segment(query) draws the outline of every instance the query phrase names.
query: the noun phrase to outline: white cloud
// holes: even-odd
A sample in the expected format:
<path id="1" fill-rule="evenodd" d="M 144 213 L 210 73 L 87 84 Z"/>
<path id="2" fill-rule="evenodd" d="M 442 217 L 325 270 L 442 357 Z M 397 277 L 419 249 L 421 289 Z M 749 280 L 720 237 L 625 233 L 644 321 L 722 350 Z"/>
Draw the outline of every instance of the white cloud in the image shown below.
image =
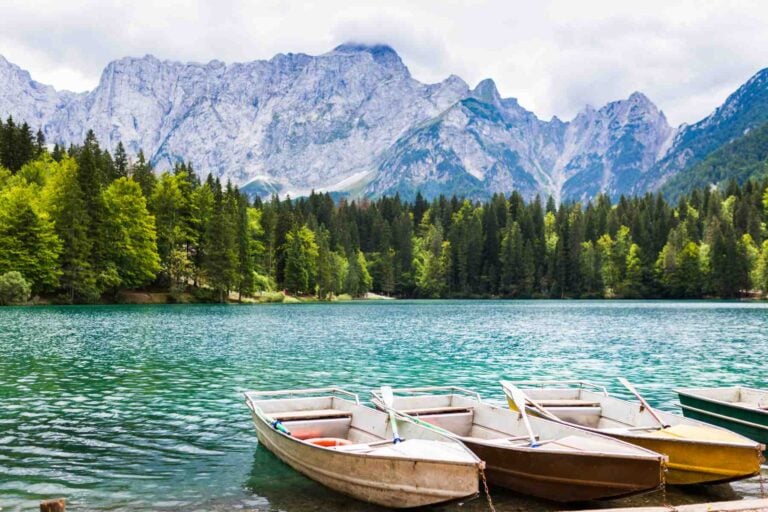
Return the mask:
<path id="1" fill-rule="evenodd" d="M 213 0 L 151 2 L 146 0 L 104 2 L 95 0 L 37 1 L 5 0 L 0 19 L 0 54 L 31 72 L 35 80 L 76 91 L 94 88 L 104 66 L 112 59 L 151 53 L 161 58 L 198 61 L 217 59 L 227 62 L 264 59 L 281 52 L 322 53 L 345 41 L 388 43 L 396 49 L 418 79 L 433 82 L 455 73 L 472 84 L 492 76 L 503 95 L 517 97 L 521 104 L 545 118 L 555 114 L 567 120 L 587 103 L 597 106 L 642 90 L 666 112 L 672 123 L 696 121 L 714 109 L 731 92 L 768 62 L 762 50 L 768 46 L 768 4 L 751 0 L 669 1 L 559 0 L 532 2 L 521 0 L 405 0 L 371 1 Z"/>

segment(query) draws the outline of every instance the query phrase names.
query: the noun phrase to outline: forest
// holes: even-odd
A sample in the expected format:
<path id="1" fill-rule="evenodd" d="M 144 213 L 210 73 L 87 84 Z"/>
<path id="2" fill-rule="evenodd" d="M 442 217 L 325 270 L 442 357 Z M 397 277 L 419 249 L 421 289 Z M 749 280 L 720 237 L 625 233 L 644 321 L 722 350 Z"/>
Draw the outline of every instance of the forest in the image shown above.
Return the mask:
<path id="1" fill-rule="evenodd" d="M 517 193 L 497 195 L 482 203 L 444 196 L 429 201 L 420 195 L 410 204 L 397 197 L 337 201 L 328 193 L 299 198 L 250 199 L 236 188 L 209 175 L 202 181 L 190 163 L 178 162 L 172 170 L 157 175 L 141 151 L 132 159 L 120 143 L 112 154 L 100 146 L 91 130 L 81 145 L 48 147 L 43 134 L 9 118 L 0 124 L 0 303 L 19 303 L 35 297 L 54 303 L 118 302 L 126 290 L 165 291 L 169 301 L 225 302 L 264 298 L 279 300 L 286 295 L 327 300 L 345 296 L 362 297 L 368 292 L 407 298 L 718 298 L 757 297 L 768 291 L 768 181 L 731 182 L 720 189 L 706 187 L 681 196 L 672 203 L 659 194 L 611 199 L 604 194 L 585 204 L 537 198 L 527 202 Z"/>

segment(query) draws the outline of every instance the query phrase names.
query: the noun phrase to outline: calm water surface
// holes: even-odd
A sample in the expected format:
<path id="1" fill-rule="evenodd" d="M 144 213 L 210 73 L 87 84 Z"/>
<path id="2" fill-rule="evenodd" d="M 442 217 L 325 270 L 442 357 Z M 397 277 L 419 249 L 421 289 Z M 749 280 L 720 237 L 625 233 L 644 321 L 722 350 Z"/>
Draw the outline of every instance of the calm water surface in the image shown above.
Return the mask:
<path id="1" fill-rule="evenodd" d="M 243 390 L 339 385 L 360 393 L 385 383 L 400 386 L 454 384 L 477 389 L 487 398 L 500 399 L 499 378 L 590 378 L 608 384 L 610 390 L 627 397 L 614 378 L 624 375 L 637 384 L 655 406 L 677 411 L 673 386 L 742 384 L 768 388 L 768 305 L 764 303 L 669 302 L 565 302 L 551 301 L 493 302 L 447 301 L 255 306 L 135 306 L 0 308 L 0 509 L 5 510 L 36 509 L 39 499 L 65 496 L 74 510 L 122 510 L 163 509 L 208 510 L 361 511 L 374 509 L 341 497 L 300 476 L 259 447 L 241 394 Z M 759 496 L 759 483 L 755 480 L 728 486 L 669 492 L 668 501 L 682 502 Z M 498 510 L 546 509 L 552 506 L 494 489 Z M 484 510 L 484 502 L 476 500 L 462 506 L 454 504 L 434 510 Z M 661 502 L 660 495 L 620 501 L 620 505 Z"/>

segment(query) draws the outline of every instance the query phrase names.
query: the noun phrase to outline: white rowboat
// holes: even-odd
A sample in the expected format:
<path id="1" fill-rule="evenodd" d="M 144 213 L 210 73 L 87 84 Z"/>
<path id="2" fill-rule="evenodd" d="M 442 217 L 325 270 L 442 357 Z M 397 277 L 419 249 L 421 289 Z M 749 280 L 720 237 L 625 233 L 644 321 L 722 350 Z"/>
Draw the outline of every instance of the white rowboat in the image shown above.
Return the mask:
<path id="1" fill-rule="evenodd" d="M 402 442 L 395 444 L 388 414 L 360 404 L 358 396 L 337 388 L 244 393 L 251 411 L 260 444 L 271 451 L 280 459 L 304 475 L 334 490 L 360 500 L 394 508 L 417 507 L 474 496 L 478 493 L 478 476 L 483 464 L 476 456 L 459 442 L 427 428 L 397 419 L 397 428 Z"/>

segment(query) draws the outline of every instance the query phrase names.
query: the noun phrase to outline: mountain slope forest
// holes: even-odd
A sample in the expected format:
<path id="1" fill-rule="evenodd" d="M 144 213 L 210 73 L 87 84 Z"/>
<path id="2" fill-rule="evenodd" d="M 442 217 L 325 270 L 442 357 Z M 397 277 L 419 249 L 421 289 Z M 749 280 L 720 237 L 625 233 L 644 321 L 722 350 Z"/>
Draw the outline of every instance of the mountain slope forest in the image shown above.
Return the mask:
<path id="1" fill-rule="evenodd" d="M 614 205 L 604 193 L 590 203 L 544 201 L 538 197 L 526 202 L 518 192 L 481 202 L 441 196 L 429 202 L 418 193 L 414 202 L 404 202 L 397 196 L 357 202 L 335 202 L 329 194 L 313 194 L 301 199 L 249 199 L 234 186 L 210 177 L 201 182 L 189 164 L 177 164 L 174 169 L 157 176 L 140 151 L 132 161 L 119 143 L 114 154 L 101 148 L 92 131 L 79 146 L 47 148 L 43 135 L 10 119 L 0 124 L 0 284 L 23 280 L 34 295 L 65 304 L 118 300 L 122 292 L 133 289 L 166 290 L 171 301 L 187 295 L 202 301 L 223 301 L 233 297 L 246 298 L 277 290 L 327 299 L 346 293 L 358 297 L 370 291 L 401 297 L 679 298 L 732 297 L 768 292 L 768 181 L 732 182 L 720 190 L 707 187 L 683 195 L 672 205 L 661 194 L 619 198 Z"/>
<path id="2" fill-rule="evenodd" d="M 664 194 L 672 198 L 677 198 L 681 194 L 697 188 L 703 188 L 711 186 L 724 187 L 732 180 L 736 180 L 740 185 L 753 178 L 762 179 L 768 177 L 768 122 L 753 130 L 748 131 L 747 134 L 728 143 L 713 152 L 702 161 L 683 172 L 674 175 L 661 189 Z"/>

